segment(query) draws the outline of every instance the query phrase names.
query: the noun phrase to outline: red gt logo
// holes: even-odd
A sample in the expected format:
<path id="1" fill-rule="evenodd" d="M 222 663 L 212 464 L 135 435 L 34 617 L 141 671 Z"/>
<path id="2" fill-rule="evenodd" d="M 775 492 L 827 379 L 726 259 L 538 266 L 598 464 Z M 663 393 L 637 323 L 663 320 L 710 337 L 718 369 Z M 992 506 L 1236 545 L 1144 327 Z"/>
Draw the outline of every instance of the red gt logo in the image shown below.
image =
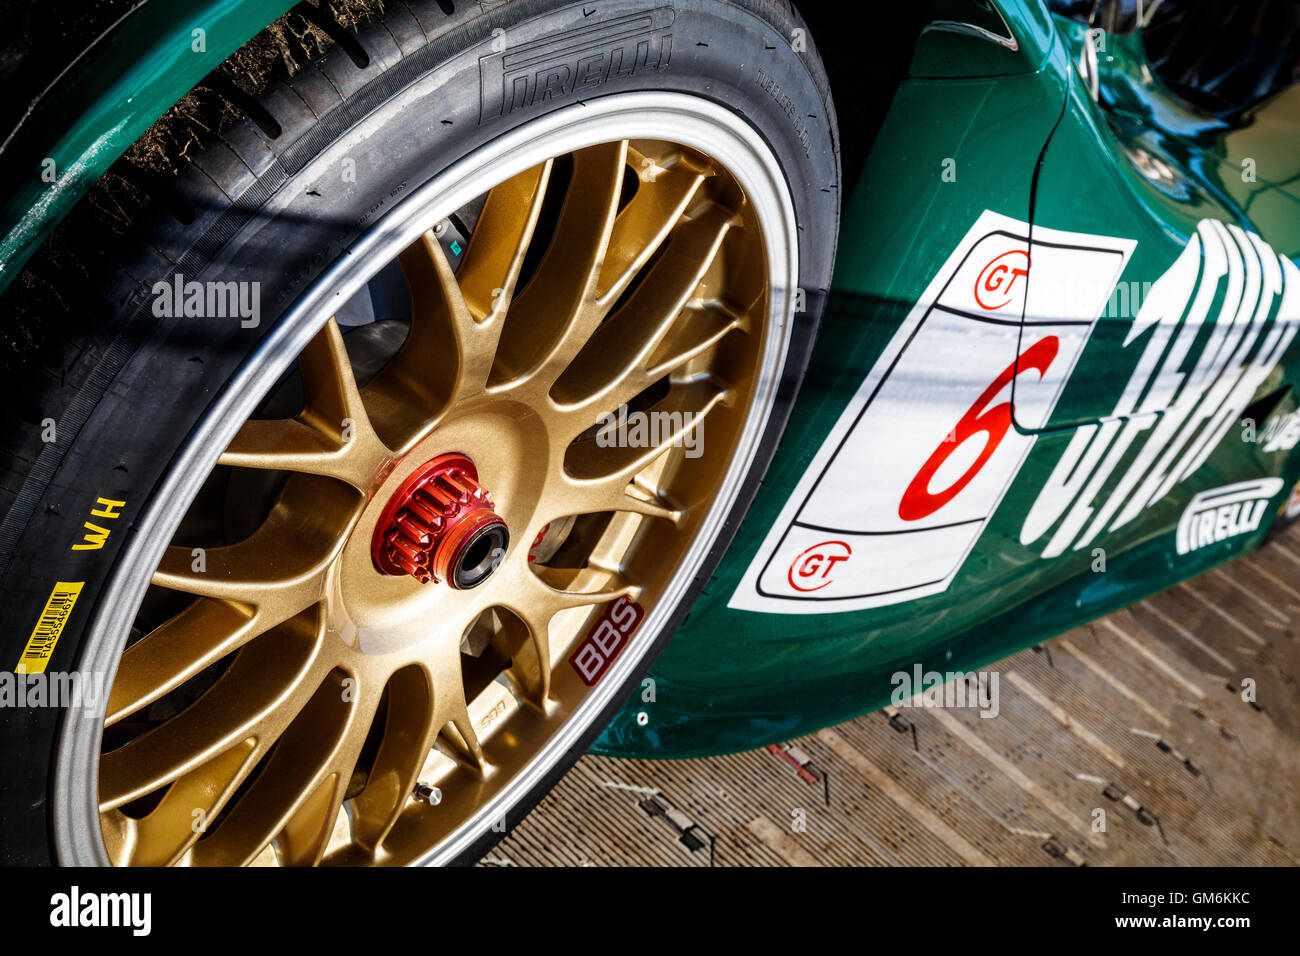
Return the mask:
<path id="1" fill-rule="evenodd" d="M 1013 289 L 1018 279 L 1027 279 L 1030 266 L 1029 254 L 1022 250 L 1011 250 L 996 257 L 983 268 L 977 277 L 974 288 L 975 299 L 982 309 L 989 311 L 996 311 L 1011 302 L 1014 294 Z"/>
<path id="2" fill-rule="evenodd" d="M 604 675 L 644 618 L 646 610 L 639 604 L 626 597 L 621 597 L 611 602 L 569 660 L 581 680 L 588 686 L 594 686 Z"/>
<path id="3" fill-rule="evenodd" d="M 800 553 L 791 564 L 788 573 L 788 581 L 793 588 L 803 592 L 817 591 L 832 583 L 831 574 L 836 564 L 849 558 L 852 553 L 851 547 L 843 541 L 832 540 L 817 544 Z"/>
<path id="4" fill-rule="evenodd" d="M 1049 335 L 1030 346 L 991 383 L 957 423 L 946 439 L 936 449 L 914 477 L 905 491 L 898 508 L 899 517 L 905 521 L 916 521 L 932 514 L 951 500 L 972 481 L 992 456 L 1012 425 L 1012 403 L 1008 400 L 990 408 L 985 407 L 1021 372 L 1032 369 L 1038 372 L 1041 380 L 1058 354 L 1059 338 Z M 944 462 L 967 440 L 981 434 L 987 436 L 978 456 L 965 472 L 940 491 L 932 492 L 929 485 Z"/>

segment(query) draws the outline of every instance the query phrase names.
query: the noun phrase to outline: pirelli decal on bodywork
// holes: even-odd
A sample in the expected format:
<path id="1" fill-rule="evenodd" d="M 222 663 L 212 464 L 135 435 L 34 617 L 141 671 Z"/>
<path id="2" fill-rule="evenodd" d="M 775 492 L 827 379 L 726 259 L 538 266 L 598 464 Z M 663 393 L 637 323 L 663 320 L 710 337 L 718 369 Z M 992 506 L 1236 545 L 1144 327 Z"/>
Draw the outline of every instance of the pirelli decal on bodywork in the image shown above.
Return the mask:
<path id="1" fill-rule="evenodd" d="M 1033 446 L 1034 436 L 1013 428 L 1011 399 L 1014 382 L 1017 426 L 1030 431 L 1045 425 L 1131 253 L 1132 240 L 1035 229 L 1032 264 L 1027 224 L 985 211 L 941 267 L 869 373 L 805 473 L 731 599 L 730 607 L 778 613 L 827 613 L 893 604 L 943 592 L 951 583 Z"/>
<path id="2" fill-rule="evenodd" d="M 1178 524 L 1176 536 L 1176 552 L 1183 555 L 1223 540 L 1252 532 L 1259 528 L 1270 502 L 1284 486 L 1283 480 L 1277 476 L 1246 481 L 1198 493 L 1191 499 Z"/>

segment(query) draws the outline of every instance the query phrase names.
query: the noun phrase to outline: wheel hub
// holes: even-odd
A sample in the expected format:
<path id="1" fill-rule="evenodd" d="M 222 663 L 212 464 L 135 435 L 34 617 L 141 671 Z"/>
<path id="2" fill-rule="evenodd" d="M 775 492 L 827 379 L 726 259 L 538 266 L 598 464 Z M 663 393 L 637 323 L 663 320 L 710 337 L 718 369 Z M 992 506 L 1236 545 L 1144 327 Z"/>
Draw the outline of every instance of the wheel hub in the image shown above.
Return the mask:
<path id="1" fill-rule="evenodd" d="M 486 580 L 501 562 L 510 541 L 506 524 L 495 512 L 491 494 L 479 482 L 474 462 L 460 452 L 438 455 L 409 475 L 392 495 L 377 524 L 371 545 L 375 566 L 386 575 L 410 575 L 422 583 L 441 582 L 455 589 L 471 589 Z"/>

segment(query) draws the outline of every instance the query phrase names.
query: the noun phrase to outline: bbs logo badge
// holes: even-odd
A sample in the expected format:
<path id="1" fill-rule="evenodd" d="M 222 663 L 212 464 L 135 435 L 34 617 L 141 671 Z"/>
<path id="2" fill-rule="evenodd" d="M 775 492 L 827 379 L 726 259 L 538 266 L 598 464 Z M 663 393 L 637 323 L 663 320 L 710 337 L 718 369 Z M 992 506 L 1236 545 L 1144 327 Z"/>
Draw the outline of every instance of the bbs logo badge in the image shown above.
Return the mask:
<path id="1" fill-rule="evenodd" d="M 622 652 L 633 632 L 638 628 L 645 616 L 645 609 L 638 603 L 624 596 L 611 602 L 597 619 L 587 636 L 570 658 L 570 663 L 585 685 L 594 686 L 603 676 L 618 655 Z"/>
<path id="2" fill-rule="evenodd" d="M 580 26 L 515 46 L 510 43 L 508 34 L 493 40 L 493 53 L 479 60 L 481 87 L 480 124 L 523 108 L 572 94 L 581 95 L 616 79 L 666 69 L 671 55 L 672 35 L 668 30 L 676 16 L 671 7 L 665 6 L 643 13 L 632 14 L 598 22 L 583 21 Z"/>

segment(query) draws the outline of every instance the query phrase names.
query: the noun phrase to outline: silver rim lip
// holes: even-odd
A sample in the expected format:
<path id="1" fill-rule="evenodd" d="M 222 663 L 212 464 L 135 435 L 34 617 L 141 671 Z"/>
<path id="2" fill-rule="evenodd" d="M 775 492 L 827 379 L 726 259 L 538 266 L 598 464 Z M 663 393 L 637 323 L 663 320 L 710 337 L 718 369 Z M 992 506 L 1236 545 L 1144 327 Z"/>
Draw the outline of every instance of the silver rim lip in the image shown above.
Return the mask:
<path id="1" fill-rule="evenodd" d="M 496 184 L 555 155 L 603 142 L 642 138 L 668 140 L 702 150 L 725 166 L 741 185 L 761 224 L 771 283 L 766 343 L 751 409 L 723 485 L 678 571 L 642 626 L 641 648 L 651 646 L 704 560 L 757 452 L 771 412 L 788 347 L 798 271 L 795 214 L 779 162 L 755 129 L 733 113 L 709 101 L 682 93 L 640 92 L 615 95 L 560 109 L 510 132 L 461 159 L 415 191 L 350 248 L 299 297 L 236 374 L 186 442 L 137 525 L 137 534 L 122 554 L 100 599 L 77 668 L 83 675 L 104 674 L 110 687 L 136 612 L 166 546 L 201 485 L 238 428 L 335 309 L 432 224 Z M 59 735 L 51 812 L 56 856 L 61 865 L 109 865 L 98 820 L 98 758 L 107 694 L 97 710 L 66 717 Z M 643 654 L 624 654 L 525 768 L 461 827 L 416 863 L 430 865 L 449 863 L 471 846 L 574 745 L 636 668 Z"/>

